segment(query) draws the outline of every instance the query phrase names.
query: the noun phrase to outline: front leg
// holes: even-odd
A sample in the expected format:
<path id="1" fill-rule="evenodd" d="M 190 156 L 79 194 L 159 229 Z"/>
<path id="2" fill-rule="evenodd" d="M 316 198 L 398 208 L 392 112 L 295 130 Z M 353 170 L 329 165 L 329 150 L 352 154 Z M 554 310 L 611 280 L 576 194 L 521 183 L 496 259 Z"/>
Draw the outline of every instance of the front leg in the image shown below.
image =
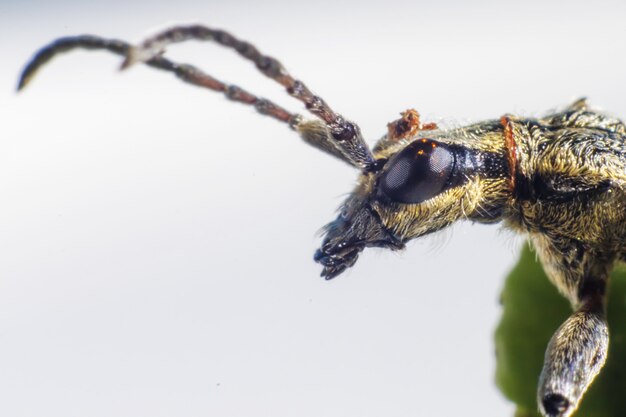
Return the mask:
<path id="1" fill-rule="evenodd" d="M 607 356 L 609 336 L 606 318 L 605 292 L 609 269 L 612 264 L 612 260 L 585 249 L 574 241 L 551 240 L 549 245 L 537 245 L 545 269 L 551 279 L 568 298 L 576 310 L 555 332 L 548 345 L 538 387 L 538 399 L 539 407 L 543 415 L 549 417 L 569 417 L 576 410 L 583 395 L 602 368 Z"/>
<path id="2" fill-rule="evenodd" d="M 538 399 L 541 412 L 546 416 L 553 417 L 566 417 L 571 415 L 576 409 L 581 398 L 603 366 L 607 355 L 609 337 L 607 324 L 605 316 L 603 296 L 590 296 L 581 307 L 562 324 L 551 339 L 546 352 L 544 365 L 539 382 Z"/>

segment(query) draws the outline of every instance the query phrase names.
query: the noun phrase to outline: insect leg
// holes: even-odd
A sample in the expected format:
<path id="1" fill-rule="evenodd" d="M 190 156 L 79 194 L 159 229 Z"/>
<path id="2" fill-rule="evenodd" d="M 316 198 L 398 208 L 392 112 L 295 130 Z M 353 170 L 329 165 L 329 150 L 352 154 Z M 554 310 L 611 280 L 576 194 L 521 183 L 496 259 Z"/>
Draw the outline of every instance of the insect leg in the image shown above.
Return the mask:
<path id="1" fill-rule="evenodd" d="M 256 47 L 249 43 L 238 39 L 225 31 L 213 29 L 199 25 L 174 27 L 159 33 L 141 43 L 138 47 L 132 49 L 121 67 L 125 68 L 139 61 L 146 61 L 162 54 L 167 45 L 191 40 L 214 41 L 225 47 L 233 49 L 243 57 L 253 62 L 262 73 L 285 87 L 290 95 L 303 102 L 308 110 L 323 121 L 329 129 L 332 142 L 347 158 L 353 165 L 361 169 L 371 168 L 375 163 L 373 156 L 362 136 L 359 127 L 354 123 L 345 119 L 339 114 L 334 112 L 328 104 L 320 97 L 313 94 L 304 83 L 292 77 L 278 60 L 260 53 Z"/>
<path id="2" fill-rule="evenodd" d="M 546 417 L 568 417 L 575 411 L 582 396 L 604 365 L 607 356 L 609 337 L 605 311 L 605 276 L 584 280 L 580 293 L 580 307 L 559 328 L 553 336 L 547 348 L 543 370 L 539 381 L 538 396 L 539 408 Z"/>

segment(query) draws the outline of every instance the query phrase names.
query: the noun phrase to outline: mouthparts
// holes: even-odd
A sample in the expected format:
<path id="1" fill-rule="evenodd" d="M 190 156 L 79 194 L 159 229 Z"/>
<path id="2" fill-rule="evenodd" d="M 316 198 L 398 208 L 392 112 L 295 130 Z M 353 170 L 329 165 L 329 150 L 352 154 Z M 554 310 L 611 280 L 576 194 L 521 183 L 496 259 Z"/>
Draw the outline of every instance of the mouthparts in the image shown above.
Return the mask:
<path id="1" fill-rule="evenodd" d="M 326 233 L 321 248 L 317 250 L 313 259 L 324 266 L 321 276 L 328 280 L 333 279 L 355 264 L 360 253 L 367 247 L 380 247 L 395 250 L 404 248 L 404 244 L 384 227 L 379 217 L 368 204 L 357 204 L 349 199 L 339 217 L 325 227 Z"/>

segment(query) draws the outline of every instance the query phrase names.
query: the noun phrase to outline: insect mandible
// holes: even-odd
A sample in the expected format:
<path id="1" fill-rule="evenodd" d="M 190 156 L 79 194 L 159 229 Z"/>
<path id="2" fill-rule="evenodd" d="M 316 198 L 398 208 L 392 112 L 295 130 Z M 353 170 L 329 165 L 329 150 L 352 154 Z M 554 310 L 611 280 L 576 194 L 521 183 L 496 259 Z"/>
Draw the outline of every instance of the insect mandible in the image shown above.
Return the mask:
<path id="1" fill-rule="evenodd" d="M 511 115 L 454 129 L 440 129 L 435 123 L 422 123 L 416 110 L 406 110 L 400 119 L 388 124 L 386 133 L 370 151 L 357 124 L 344 118 L 300 81 L 292 77 L 276 59 L 262 54 L 252 45 L 225 32 L 197 25 L 168 28 L 136 46 L 123 41 L 88 35 L 58 39 L 40 50 L 28 64 L 20 77 L 18 89 L 24 88 L 39 68 L 60 53 L 78 48 L 108 51 L 125 57 L 122 68 L 138 63 L 173 73 L 185 82 L 222 93 L 231 100 L 254 106 L 259 113 L 272 117 L 295 130 L 306 143 L 360 170 L 356 187 L 343 204 L 337 219 L 326 226 L 323 242 L 313 259 L 323 265 L 322 276 L 330 280 L 355 264 L 360 253 L 369 246 L 401 250 L 409 240 L 440 230 L 459 220 L 487 223 L 504 222 L 505 226 L 529 237 L 551 281 L 570 302 L 575 311 L 557 330 L 548 345 L 538 391 L 538 405 L 544 416 L 567 417 L 575 411 L 583 395 L 605 363 L 608 346 L 605 295 L 609 273 L 615 263 L 626 259 L 626 127 L 620 120 L 593 110 L 582 98 L 561 111 L 538 118 L 524 118 Z M 163 56 L 166 45 L 188 40 L 209 40 L 236 51 L 239 55 L 253 62 L 262 73 L 282 85 L 291 96 L 303 102 L 315 119 L 307 120 L 241 88 L 223 83 L 191 65 L 175 63 Z"/>

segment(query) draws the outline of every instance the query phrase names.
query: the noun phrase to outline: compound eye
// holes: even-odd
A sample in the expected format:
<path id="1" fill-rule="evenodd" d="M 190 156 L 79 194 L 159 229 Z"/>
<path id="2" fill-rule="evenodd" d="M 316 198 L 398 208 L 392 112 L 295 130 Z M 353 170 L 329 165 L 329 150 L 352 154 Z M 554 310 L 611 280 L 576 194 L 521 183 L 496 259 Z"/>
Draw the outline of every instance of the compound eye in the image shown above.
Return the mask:
<path id="1" fill-rule="evenodd" d="M 397 202 L 411 204 L 419 203 L 431 198 L 445 190 L 454 167 L 455 158 L 451 150 L 445 145 L 438 142 L 426 139 L 419 139 L 409 145 L 390 160 L 384 170 L 379 181 L 379 190 L 390 199 Z"/>

